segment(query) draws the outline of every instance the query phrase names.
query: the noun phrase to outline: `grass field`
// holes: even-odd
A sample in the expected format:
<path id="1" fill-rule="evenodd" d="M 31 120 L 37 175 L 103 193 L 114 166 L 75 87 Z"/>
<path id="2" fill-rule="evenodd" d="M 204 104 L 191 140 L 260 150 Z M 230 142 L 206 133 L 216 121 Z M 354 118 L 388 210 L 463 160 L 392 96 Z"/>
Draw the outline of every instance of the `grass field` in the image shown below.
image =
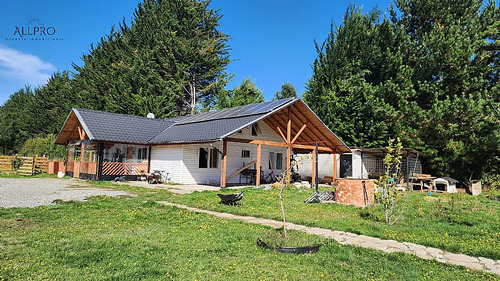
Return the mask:
<path id="1" fill-rule="evenodd" d="M 0 173 L 0 178 L 57 178 L 58 176 L 54 174 L 51 174 L 43 173 L 30 176 L 24 176 L 19 174 L 9 173 Z"/>
<path id="2" fill-rule="evenodd" d="M 135 198 L 117 198 L 95 197 L 85 202 L 61 202 L 57 205 L 29 208 L 0 209 L 0 280 L 249 280 L 479 280 L 495 280 L 498 276 L 424 260 L 405 254 L 385 254 L 378 251 L 349 246 L 342 246 L 330 240 L 323 240 L 324 245 L 318 253 L 301 255 L 282 254 L 256 247 L 255 239 L 270 229 L 265 227 L 221 219 L 161 205 L 148 200 L 173 198 L 170 193 L 163 191 L 150 191 L 138 188 L 119 186 L 140 195 Z M 240 210 L 251 207 L 247 199 Z M 306 234 L 294 233 L 301 236 Z"/>
<path id="3" fill-rule="evenodd" d="M 287 220 L 294 223 L 350 232 L 387 239 L 410 242 L 434 247 L 453 252 L 496 259 L 500 259 L 500 202 L 491 200 L 483 196 L 478 197 L 462 194 L 441 194 L 429 196 L 423 193 L 413 192 L 406 201 L 402 219 L 392 226 L 384 224 L 382 210 L 368 208 L 364 209 L 338 204 L 306 204 L 302 201 L 311 194 L 313 190 L 287 189 L 285 193 L 285 204 Z M 265 191 L 261 189 L 246 188 L 242 207 L 232 207 L 219 204 L 219 200 L 215 192 L 201 192 L 175 197 L 170 200 L 175 202 L 205 209 L 232 213 L 242 215 L 248 215 L 279 220 L 281 216 L 279 205 L 278 190 Z M 223 192 L 235 192 L 229 189 Z"/>

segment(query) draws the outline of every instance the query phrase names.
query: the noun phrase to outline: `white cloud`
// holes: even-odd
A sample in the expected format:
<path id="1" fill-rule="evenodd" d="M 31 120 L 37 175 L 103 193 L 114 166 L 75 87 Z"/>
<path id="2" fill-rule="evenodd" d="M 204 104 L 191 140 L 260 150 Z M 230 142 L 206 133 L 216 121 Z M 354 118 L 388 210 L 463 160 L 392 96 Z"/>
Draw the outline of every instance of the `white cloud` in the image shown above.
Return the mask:
<path id="1" fill-rule="evenodd" d="M 17 79 L 24 84 L 29 84 L 35 86 L 45 83 L 52 74 L 57 68 L 50 63 L 44 61 L 32 54 L 24 53 L 14 49 L 12 49 L 0 44 L 0 76 Z"/>

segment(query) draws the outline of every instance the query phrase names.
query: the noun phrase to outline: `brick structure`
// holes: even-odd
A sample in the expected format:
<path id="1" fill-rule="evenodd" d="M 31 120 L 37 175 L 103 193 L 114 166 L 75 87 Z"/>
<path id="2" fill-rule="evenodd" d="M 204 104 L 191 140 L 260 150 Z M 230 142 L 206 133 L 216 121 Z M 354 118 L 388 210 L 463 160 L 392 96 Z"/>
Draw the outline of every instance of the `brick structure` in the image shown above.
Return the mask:
<path id="1" fill-rule="evenodd" d="M 363 207 L 367 205 L 374 205 L 374 194 L 375 186 L 373 180 L 363 179 L 336 179 L 335 182 L 336 189 L 335 192 L 335 201 L 339 203 L 358 206 Z M 365 182 L 366 192 L 366 196 L 363 187 L 363 182 Z"/>

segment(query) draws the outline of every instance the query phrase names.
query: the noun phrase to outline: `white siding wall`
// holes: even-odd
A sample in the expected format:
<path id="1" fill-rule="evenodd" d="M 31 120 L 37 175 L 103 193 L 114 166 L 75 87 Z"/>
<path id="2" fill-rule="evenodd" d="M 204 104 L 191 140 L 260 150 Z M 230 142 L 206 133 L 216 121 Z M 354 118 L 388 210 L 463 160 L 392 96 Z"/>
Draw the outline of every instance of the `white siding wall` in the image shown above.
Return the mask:
<path id="1" fill-rule="evenodd" d="M 210 144 L 171 145 L 153 146 L 151 156 L 151 170 L 164 170 L 170 173 L 171 181 L 184 184 L 205 184 L 209 181 L 220 183 L 222 163 L 220 158 L 218 168 L 199 168 L 199 147 L 211 148 Z M 227 153 L 228 153 L 227 172 L 227 177 L 239 169 L 246 164 L 256 160 L 257 152 L 257 145 L 232 142 L 228 142 Z M 252 136 L 251 126 L 244 128 L 241 133 L 235 133 L 229 137 L 244 139 L 254 139 L 270 141 L 283 142 L 282 138 L 263 122 L 258 122 L 261 132 L 256 136 Z M 286 148 L 282 147 L 264 146 L 263 144 L 261 154 L 261 163 L 263 170 L 267 175 L 270 172 L 269 167 L 269 156 L 270 152 L 279 153 L 283 154 L 282 169 L 273 171 L 277 177 L 286 167 Z M 227 181 L 230 183 L 239 183 L 240 179 L 239 174 Z M 242 158 L 242 150 L 250 150 L 250 158 Z M 212 144 L 222 152 L 222 142 L 216 142 Z"/>
<path id="2" fill-rule="evenodd" d="M 318 159 L 318 177 L 320 180 L 327 176 L 333 177 L 333 154 L 319 154 Z M 298 163 L 299 168 L 297 172 L 300 174 L 302 179 L 305 180 L 309 177 L 312 177 L 312 154 L 300 154 L 295 158 L 301 160 Z M 339 159 L 339 155 L 337 155 L 337 175 L 339 175 Z"/>
<path id="3" fill-rule="evenodd" d="M 228 156 L 227 175 L 229 176 L 243 166 L 257 159 L 257 145 L 232 142 L 228 142 Z M 261 121 L 262 122 L 258 122 L 261 131 L 257 136 L 253 136 L 252 134 L 251 126 L 244 128 L 241 133 L 235 133 L 230 136 L 231 138 L 250 139 L 255 139 L 268 141 L 283 142 L 283 139 L 265 123 Z M 273 171 L 275 176 L 280 175 L 286 168 L 286 148 L 282 147 L 269 146 L 261 145 L 261 163 L 262 169 L 266 175 L 271 171 L 269 168 L 269 156 L 270 152 L 278 153 L 282 153 L 283 155 L 282 165 L 283 169 L 276 169 Z M 242 150 L 250 150 L 250 158 L 242 158 Z M 228 183 L 239 183 L 240 177 L 237 175 L 229 180 Z"/>
<path id="4" fill-rule="evenodd" d="M 351 177 L 360 179 L 361 178 L 367 178 L 367 172 L 362 162 L 361 152 L 359 151 L 353 151 L 352 155 L 352 159 L 353 173 Z"/>
<path id="5" fill-rule="evenodd" d="M 211 148 L 210 144 L 207 143 L 203 144 L 196 144 L 184 145 L 183 154 L 182 177 L 181 183 L 186 184 L 205 184 L 209 181 L 220 182 L 221 178 L 221 167 L 222 165 L 220 157 L 219 159 L 218 168 L 199 168 L 199 153 L 200 147 L 207 148 Z M 222 147 L 221 142 L 217 142 L 212 144 L 222 152 Z"/>
<path id="6" fill-rule="evenodd" d="M 181 165 L 182 167 L 182 145 L 164 145 L 162 146 L 152 146 L 151 157 L 151 171 L 156 170 L 163 170 L 169 173 L 170 181 L 174 182 L 179 183 L 181 182 L 182 172 Z"/>

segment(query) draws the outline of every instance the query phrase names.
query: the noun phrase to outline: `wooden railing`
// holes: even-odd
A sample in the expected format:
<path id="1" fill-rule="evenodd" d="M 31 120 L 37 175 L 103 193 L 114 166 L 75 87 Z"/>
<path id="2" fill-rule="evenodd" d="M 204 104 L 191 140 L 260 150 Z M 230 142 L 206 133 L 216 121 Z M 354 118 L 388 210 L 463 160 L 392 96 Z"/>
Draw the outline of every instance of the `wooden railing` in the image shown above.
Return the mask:
<path id="1" fill-rule="evenodd" d="M 144 172 L 147 172 L 148 168 L 148 164 L 146 163 L 130 163 L 110 162 L 104 162 L 102 168 L 102 175 L 140 175 Z"/>

